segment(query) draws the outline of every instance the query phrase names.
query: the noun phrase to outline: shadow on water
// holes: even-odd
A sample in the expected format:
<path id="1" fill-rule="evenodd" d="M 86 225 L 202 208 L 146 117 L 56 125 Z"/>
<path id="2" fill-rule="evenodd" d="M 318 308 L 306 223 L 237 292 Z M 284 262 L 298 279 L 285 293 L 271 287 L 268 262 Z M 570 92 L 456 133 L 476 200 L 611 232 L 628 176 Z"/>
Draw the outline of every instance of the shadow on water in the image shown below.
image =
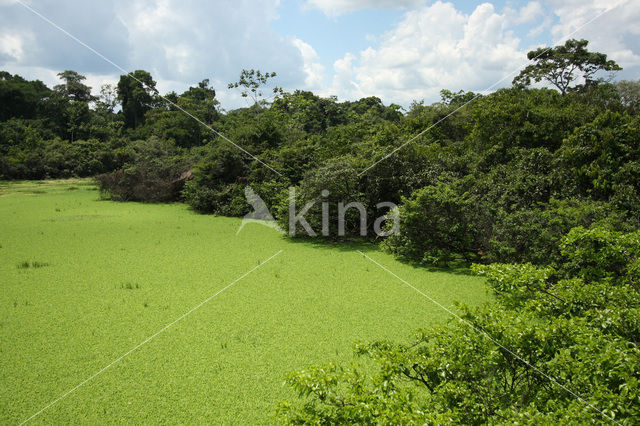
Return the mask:
<path id="1" fill-rule="evenodd" d="M 347 238 L 338 240 L 329 238 L 301 236 L 291 237 L 287 235 L 282 235 L 281 238 L 290 244 L 303 246 L 321 250 L 330 250 L 344 252 L 361 252 L 367 255 L 377 253 L 381 251 L 380 244 L 382 240 L 374 241 L 370 241 L 354 238 Z M 454 274 L 458 275 L 471 276 L 473 275 L 470 270 L 470 264 L 462 262 L 451 263 L 447 266 L 440 266 L 399 258 L 395 258 L 395 260 L 416 269 L 425 270 L 430 272 Z M 190 206 L 186 205 L 186 211 L 193 215 L 210 215 L 205 213 L 195 210 Z M 161 203 L 160 204 L 186 204 L 179 202 Z M 237 217 L 239 226 L 243 218 Z M 157 204 L 159 203 L 139 203 L 142 204 Z M 210 216 L 219 216 L 214 214 Z"/>
<path id="2" fill-rule="evenodd" d="M 334 240 L 325 238 L 309 237 L 291 237 L 284 235 L 281 237 L 290 243 L 323 250 L 337 250 L 343 252 L 361 252 L 367 255 L 381 252 L 380 242 L 363 241 L 356 239 Z M 473 276 L 470 268 L 470 264 L 463 262 L 452 263 L 447 266 L 437 266 L 418 262 L 400 258 L 395 258 L 395 260 L 403 264 L 410 266 L 415 269 L 425 270 L 431 272 L 445 273 L 468 276 Z M 383 266 L 390 266 L 382 263 Z"/>
<path id="3" fill-rule="evenodd" d="M 378 244 L 372 242 L 355 239 L 332 240 L 327 238 L 309 237 L 291 237 L 287 235 L 283 235 L 282 238 L 290 243 L 311 247 L 315 249 L 319 249 L 336 250 L 346 252 L 353 252 L 360 251 L 364 253 L 380 251 Z"/>

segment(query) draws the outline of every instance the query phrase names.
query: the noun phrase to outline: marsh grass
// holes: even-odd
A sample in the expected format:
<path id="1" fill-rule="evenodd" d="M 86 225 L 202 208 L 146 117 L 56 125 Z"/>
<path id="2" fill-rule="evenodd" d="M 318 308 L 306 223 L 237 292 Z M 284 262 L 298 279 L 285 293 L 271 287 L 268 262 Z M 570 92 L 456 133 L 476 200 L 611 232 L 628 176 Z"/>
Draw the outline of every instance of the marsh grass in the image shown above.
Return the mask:
<path id="1" fill-rule="evenodd" d="M 50 266 L 50 264 L 46 262 L 32 261 L 33 262 L 28 261 L 24 261 L 17 264 L 17 268 L 19 269 L 40 268 Z"/>
<path id="2" fill-rule="evenodd" d="M 140 284 L 138 283 L 127 282 L 120 285 L 120 289 L 131 290 L 140 289 Z"/>

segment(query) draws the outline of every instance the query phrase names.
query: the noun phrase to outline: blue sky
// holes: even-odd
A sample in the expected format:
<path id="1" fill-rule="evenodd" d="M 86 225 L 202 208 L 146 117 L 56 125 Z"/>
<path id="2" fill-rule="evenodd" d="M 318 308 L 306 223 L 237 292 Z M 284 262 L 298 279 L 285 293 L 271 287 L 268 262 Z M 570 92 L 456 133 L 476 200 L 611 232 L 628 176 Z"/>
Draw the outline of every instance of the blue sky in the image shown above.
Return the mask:
<path id="1" fill-rule="evenodd" d="M 366 8 L 334 16 L 328 15 L 320 9 L 299 1 L 283 0 L 278 7 L 278 17 L 271 22 L 271 27 L 280 34 L 286 36 L 294 36 L 311 45 L 319 56 L 319 62 L 327 69 L 331 69 L 335 61 L 341 59 L 347 52 L 359 52 L 371 46 L 376 46 L 380 37 L 400 24 L 409 8 Z M 546 32 L 534 37 L 527 37 L 527 33 L 534 27 L 535 23 L 520 26 L 516 31 L 520 36 L 527 39 L 531 43 L 545 44 L 553 42 Z M 454 5 L 460 12 L 471 15 L 481 2 L 471 1 L 455 1 Z M 493 6 L 500 11 L 506 6 L 517 8 L 522 2 L 493 1 Z"/>
<path id="2" fill-rule="evenodd" d="M 335 61 L 341 58 L 348 52 L 357 52 L 375 44 L 375 37 L 391 29 L 399 23 L 404 13 L 401 9 L 366 9 L 333 17 L 325 15 L 321 10 L 304 6 L 298 1 L 284 0 L 278 8 L 278 18 L 271 22 L 272 29 L 285 36 L 294 36 L 311 45 L 317 53 L 323 66 L 330 69 Z"/>
<path id="3" fill-rule="evenodd" d="M 526 65 L 526 52 L 534 47 L 558 44 L 568 36 L 589 39 L 591 49 L 606 53 L 625 68 L 618 78 L 635 79 L 640 78 L 640 2 L 633 0 L 576 0 L 492 1 L 488 2 L 411 0 L 246 0 L 224 1 L 184 0 L 117 0 L 98 2 L 79 0 L 21 0 L 126 70 L 145 69 L 152 73 L 161 91 L 175 90 L 179 92 L 205 78 L 211 79 L 224 108 L 234 108 L 244 103 L 237 92 L 226 90 L 227 84 L 235 79 L 244 67 L 278 72 L 277 83 L 288 90 L 300 89 L 311 90 L 323 96 L 336 95 L 342 100 L 374 95 L 405 106 L 414 100 L 437 101 L 440 89 L 483 91 L 509 85 L 514 72 Z M 0 68 L 51 85 L 58 83 L 56 74 L 65 69 L 73 69 L 85 75 L 96 93 L 102 84 L 115 83 L 122 72 L 44 21 L 15 0 L 0 0 Z M 583 25 L 603 12 L 594 22 Z"/>

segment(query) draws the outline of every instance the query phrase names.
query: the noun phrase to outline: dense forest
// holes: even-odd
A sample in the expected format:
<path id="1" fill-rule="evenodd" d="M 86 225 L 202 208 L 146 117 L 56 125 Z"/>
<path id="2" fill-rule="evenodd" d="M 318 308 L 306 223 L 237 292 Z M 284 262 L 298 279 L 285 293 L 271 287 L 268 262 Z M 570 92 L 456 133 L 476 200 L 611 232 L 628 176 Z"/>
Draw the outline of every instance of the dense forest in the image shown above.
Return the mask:
<path id="1" fill-rule="evenodd" d="M 374 362 L 375 373 L 369 367 L 328 365 L 292 374 L 288 383 L 301 393 L 301 401 L 283 402 L 278 412 L 286 422 L 428 423 L 455 422 L 474 424 L 489 422 L 579 423 L 605 420 L 633 424 L 640 418 L 640 82 L 605 79 L 621 67 L 603 54 L 588 51 L 585 40 L 569 40 L 565 45 L 529 52 L 531 63 L 514 79 L 513 86 L 485 95 L 443 89 L 439 103 L 414 102 L 407 110 L 374 97 L 343 102 L 304 91 L 285 92 L 274 85 L 276 73 L 246 70 L 228 87 L 246 97 L 249 107 L 224 111 L 207 79 L 183 93 L 159 94 L 151 74 L 141 69 L 120 77 L 117 86 L 104 85 L 95 97 L 81 75 L 69 70 L 59 73 L 61 84 L 53 87 L 4 72 L 0 73 L 0 179 L 35 179 L 95 176 L 104 197 L 119 201 L 185 202 L 198 212 L 240 217 L 252 210 L 244 195 L 247 184 L 264 199 L 276 219 L 287 225 L 289 188 L 295 188 L 298 206 L 319 199 L 324 189 L 330 206 L 355 201 L 365 205 L 368 227 L 382 214 L 375 206 L 381 202 L 395 202 L 402 232 L 374 241 L 403 260 L 432 268 L 471 263 L 473 272 L 487 277 L 497 302 L 475 310 L 460 307 L 463 316 L 445 327 L 420 331 L 410 343 L 378 342 L 357 345 L 356 354 Z M 369 238 L 360 236 L 360 216 L 347 215 L 346 239 Z M 319 202 L 306 213 L 306 220 L 315 231 L 323 227 Z M 334 229 L 326 239 L 336 240 Z"/>

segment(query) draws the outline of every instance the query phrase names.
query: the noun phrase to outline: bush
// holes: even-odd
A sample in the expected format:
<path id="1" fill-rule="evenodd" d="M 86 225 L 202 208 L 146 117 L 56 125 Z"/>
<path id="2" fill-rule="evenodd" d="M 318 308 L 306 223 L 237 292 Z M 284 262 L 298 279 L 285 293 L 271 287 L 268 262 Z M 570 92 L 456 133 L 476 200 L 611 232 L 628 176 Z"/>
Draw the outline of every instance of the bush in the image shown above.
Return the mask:
<path id="1" fill-rule="evenodd" d="M 190 176 L 188 158 L 181 156 L 173 144 L 151 137 L 148 141 L 137 141 L 133 147 L 134 151 L 133 160 L 122 168 L 113 172 L 100 175 L 96 177 L 100 190 L 104 197 L 117 201 L 167 202 L 179 200 L 184 181 Z"/>
<path id="2" fill-rule="evenodd" d="M 640 394 L 640 354 L 636 348 L 640 337 L 640 293 L 637 289 L 639 275 L 629 274 L 637 265 L 640 242 L 638 233 L 624 234 L 595 229 L 574 228 L 563 240 L 562 249 L 568 263 L 559 267 L 567 273 L 562 277 L 554 268 L 538 268 L 529 264 L 506 264 L 478 265 L 473 268 L 476 273 L 487 276 L 489 285 L 495 290 L 497 301 L 473 310 L 463 307 L 459 320 L 449 325 L 421 330 L 405 345 L 384 341 L 356 345 L 355 354 L 366 359 L 347 366 L 336 365 L 314 366 L 291 374 L 286 382 L 299 394 L 300 400 L 282 402 L 278 408 L 279 419 L 288 424 L 582 424 L 614 421 L 620 424 L 634 424 L 640 415 L 637 399 Z M 593 275 L 594 261 L 599 272 Z"/>
<path id="3" fill-rule="evenodd" d="M 589 227 L 599 225 L 618 230 L 631 230 L 633 226 L 626 214 L 617 210 L 611 204 L 602 202 L 586 200 L 561 200 L 551 199 L 548 204 L 541 203 L 529 208 L 523 209 L 510 213 L 499 211 L 489 237 L 489 249 L 486 257 L 488 261 L 507 262 L 530 262 L 537 265 L 556 265 L 562 261 L 559 245 L 563 237 L 573 228 L 579 226 Z"/>
<path id="4" fill-rule="evenodd" d="M 249 210 L 249 206 L 246 202 L 244 196 L 244 187 L 247 183 L 246 177 L 249 171 L 245 154 L 234 147 L 225 144 L 208 146 L 204 154 L 204 158 L 196 165 L 193 171 L 193 179 L 186 184 L 183 193 L 184 199 L 194 210 L 205 213 L 213 213 L 222 215 L 239 216 L 246 214 Z"/>
<path id="5" fill-rule="evenodd" d="M 591 122 L 575 129 L 572 135 L 564 141 L 562 148 L 558 153 L 563 167 L 570 171 L 581 194 L 603 201 L 611 201 L 620 208 L 631 211 L 640 211 L 640 140 L 640 118 L 606 111 Z"/>
<path id="6" fill-rule="evenodd" d="M 295 213 L 300 215 L 306 205 L 311 204 L 311 206 L 303 216 L 312 231 L 318 236 L 336 239 L 342 236 L 347 237 L 361 236 L 361 220 L 366 221 L 365 236 L 372 224 L 372 214 L 368 209 L 367 203 L 364 195 L 361 191 L 359 178 L 357 174 L 358 170 L 350 157 L 343 157 L 328 161 L 325 165 L 307 172 L 299 186 L 295 188 Z M 277 216 L 281 226 L 299 236 L 307 235 L 307 231 L 297 222 L 295 230 L 289 228 L 289 205 L 284 199 L 279 208 Z M 344 214 L 344 229 L 340 229 L 340 221 L 339 206 L 340 202 L 345 209 Z M 352 202 L 361 204 L 364 209 L 364 216 L 357 207 L 345 208 Z M 327 207 L 326 222 L 323 223 L 323 204 Z"/>
<path id="7" fill-rule="evenodd" d="M 445 264 L 453 260 L 461 260 L 469 261 L 479 258 L 482 254 L 476 218 L 475 206 L 469 194 L 463 193 L 453 184 L 440 183 L 436 185 L 428 186 L 413 193 L 411 198 L 403 199 L 402 205 L 399 209 L 400 223 L 400 234 L 390 236 L 384 244 L 389 251 L 403 258 L 430 264 Z"/>

